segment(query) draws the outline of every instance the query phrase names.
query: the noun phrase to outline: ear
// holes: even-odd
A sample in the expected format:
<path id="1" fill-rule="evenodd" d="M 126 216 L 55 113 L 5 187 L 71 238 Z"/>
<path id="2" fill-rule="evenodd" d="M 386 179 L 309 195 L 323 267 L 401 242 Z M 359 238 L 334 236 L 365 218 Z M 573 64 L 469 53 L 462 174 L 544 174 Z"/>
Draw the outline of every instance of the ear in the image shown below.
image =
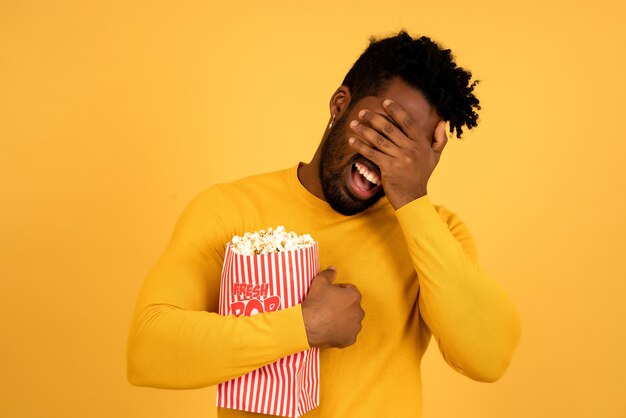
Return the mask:
<path id="1" fill-rule="evenodd" d="M 341 85 L 335 92 L 330 99 L 329 108 L 331 115 L 336 115 L 336 118 L 339 119 L 344 111 L 349 107 L 350 102 L 351 98 L 350 89 L 346 86 Z"/>

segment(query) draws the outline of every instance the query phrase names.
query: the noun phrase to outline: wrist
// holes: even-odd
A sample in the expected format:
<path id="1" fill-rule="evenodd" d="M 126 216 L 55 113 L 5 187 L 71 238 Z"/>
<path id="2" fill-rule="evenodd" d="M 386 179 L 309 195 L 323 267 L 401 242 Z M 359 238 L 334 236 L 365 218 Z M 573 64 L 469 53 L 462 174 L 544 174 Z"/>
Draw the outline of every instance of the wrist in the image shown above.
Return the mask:
<path id="1" fill-rule="evenodd" d="M 409 203 L 422 197 L 427 195 L 426 187 L 415 192 L 398 199 L 393 200 L 389 199 L 390 203 L 395 210 L 397 210 Z"/>
<path id="2" fill-rule="evenodd" d="M 305 330 L 308 342 L 310 347 L 319 346 L 320 342 L 320 337 L 318 331 L 316 316 L 311 310 L 309 306 L 303 302 L 301 306 L 302 306 L 302 314 L 304 325 Z"/>

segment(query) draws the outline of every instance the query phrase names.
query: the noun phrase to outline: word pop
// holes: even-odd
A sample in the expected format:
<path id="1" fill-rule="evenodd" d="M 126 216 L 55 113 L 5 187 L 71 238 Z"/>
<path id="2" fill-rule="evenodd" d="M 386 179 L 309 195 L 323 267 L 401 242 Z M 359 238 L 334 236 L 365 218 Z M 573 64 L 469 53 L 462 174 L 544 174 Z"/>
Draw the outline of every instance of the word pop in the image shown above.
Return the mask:
<path id="1" fill-rule="evenodd" d="M 280 306 L 280 297 L 275 295 L 269 297 L 269 284 L 264 284 L 256 285 L 241 283 L 233 283 L 233 294 L 239 300 L 230 304 L 230 310 L 233 315 L 240 316 L 240 315 L 249 316 L 254 315 L 259 313 L 276 311 Z"/>

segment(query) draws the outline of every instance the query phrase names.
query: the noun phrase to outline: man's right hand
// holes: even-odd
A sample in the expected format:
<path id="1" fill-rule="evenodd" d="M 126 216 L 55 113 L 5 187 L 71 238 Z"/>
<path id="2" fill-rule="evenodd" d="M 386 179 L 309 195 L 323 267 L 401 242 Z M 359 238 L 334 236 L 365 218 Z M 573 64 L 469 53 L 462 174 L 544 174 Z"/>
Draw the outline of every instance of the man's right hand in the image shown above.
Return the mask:
<path id="1" fill-rule="evenodd" d="M 361 322 L 364 316 L 364 312 L 360 305 L 361 295 L 357 288 L 351 284 L 343 284 L 333 285 L 336 275 L 335 269 L 331 267 L 319 273 L 313 280 L 307 295 L 302 304 L 302 310 L 309 346 L 322 348 L 331 347 L 343 348 L 354 344 L 361 329 Z"/>

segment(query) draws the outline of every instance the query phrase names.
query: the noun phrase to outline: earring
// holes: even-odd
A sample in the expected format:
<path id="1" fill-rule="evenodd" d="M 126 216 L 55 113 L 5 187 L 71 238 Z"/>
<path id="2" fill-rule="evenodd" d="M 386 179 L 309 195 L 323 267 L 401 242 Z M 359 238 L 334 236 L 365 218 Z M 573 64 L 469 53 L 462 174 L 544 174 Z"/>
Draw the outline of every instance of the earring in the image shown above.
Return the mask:
<path id="1" fill-rule="evenodd" d="M 332 119 L 328 126 L 328 129 L 332 129 L 331 128 L 335 120 L 335 114 L 333 114 L 332 117 Z"/>

